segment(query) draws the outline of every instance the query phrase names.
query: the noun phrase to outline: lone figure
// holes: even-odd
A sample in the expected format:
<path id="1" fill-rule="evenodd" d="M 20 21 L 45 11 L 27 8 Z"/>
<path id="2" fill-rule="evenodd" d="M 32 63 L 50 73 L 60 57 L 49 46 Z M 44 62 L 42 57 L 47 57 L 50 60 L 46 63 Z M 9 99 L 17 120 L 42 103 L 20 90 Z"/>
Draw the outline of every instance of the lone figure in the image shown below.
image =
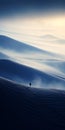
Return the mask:
<path id="1" fill-rule="evenodd" d="M 29 84 L 31 87 L 31 82 Z"/>

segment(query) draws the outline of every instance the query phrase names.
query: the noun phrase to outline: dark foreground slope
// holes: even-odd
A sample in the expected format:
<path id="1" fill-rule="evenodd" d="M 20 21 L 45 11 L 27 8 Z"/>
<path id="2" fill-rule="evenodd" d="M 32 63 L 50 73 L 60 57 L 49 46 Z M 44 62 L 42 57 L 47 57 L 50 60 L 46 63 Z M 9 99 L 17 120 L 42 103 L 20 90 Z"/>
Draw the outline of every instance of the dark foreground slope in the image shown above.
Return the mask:
<path id="1" fill-rule="evenodd" d="M 54 90 L 45 90 L 35 89 L 19 85 L 16 85 L 15 83 L 5 80 L 1 78 L 0 79 L 0 120 L 1 118 L 0 125 L 0 130 L 6 130 L 4 129 L 13 130 L 17 130 L 15 129 L 22 130 L 38 130 L 36 129 L 43 130 L 65 130 L 65 93 L 64 91 Z"/>

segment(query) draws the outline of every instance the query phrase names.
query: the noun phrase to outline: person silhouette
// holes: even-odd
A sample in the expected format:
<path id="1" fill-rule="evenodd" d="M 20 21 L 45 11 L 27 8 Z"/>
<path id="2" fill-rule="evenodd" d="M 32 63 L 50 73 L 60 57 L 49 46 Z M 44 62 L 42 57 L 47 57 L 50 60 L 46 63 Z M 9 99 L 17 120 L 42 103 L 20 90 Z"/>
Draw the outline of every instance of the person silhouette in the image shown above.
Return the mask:
<path id="1" fill-rule="evenodd" d="M 31 82 L 29 84 L 31 87 Z"/>

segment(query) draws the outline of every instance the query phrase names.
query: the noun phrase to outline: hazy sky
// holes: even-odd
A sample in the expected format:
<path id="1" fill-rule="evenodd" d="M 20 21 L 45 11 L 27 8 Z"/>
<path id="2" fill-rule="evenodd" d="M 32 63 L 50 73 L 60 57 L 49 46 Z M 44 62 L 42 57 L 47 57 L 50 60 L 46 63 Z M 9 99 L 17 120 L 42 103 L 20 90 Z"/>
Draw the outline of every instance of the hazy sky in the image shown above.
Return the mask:
<path id="1" fill-rule="evenodd" d="M 0 17 L 3 16 L 9 15 L 9 16 L 16 13 L 17 15 L 18 12 L 23 14 L 24 12 L 26 15 L 27 11 L 28 13 L 32 12 L 36 13 L 34 12 L 38 12 L 39 13 L 41 11 L 46 12 L 54 10 L 54 11 L 59 10 L 65 10 L 65 0 L 0 0 Z"/>

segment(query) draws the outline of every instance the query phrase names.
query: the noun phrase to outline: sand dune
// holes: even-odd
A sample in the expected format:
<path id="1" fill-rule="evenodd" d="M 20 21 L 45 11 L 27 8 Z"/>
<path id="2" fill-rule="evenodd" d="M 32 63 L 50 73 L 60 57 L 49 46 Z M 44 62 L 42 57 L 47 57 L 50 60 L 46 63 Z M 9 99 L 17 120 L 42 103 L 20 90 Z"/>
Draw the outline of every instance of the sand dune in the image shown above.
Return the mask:
<path id="1" fill-rule="evenodd" d="M 28 52 L 26 53 L 30 52 L 34 52 L 43 53 L 44 52 L 45 53 L 49 53 L 47 52 L 42 50 L 27 44 L 22 42 L 17 41 L 13 39 L 3 35 L 0 35 L 0 48 L 5 49 L 6 51 L 6 49 L 10 51 L 14 51 L 22 53 L 23 51 L 24 53 Z"/>
<path id="2" fill-rule="evenodd" d="M 15 129 L 22 130 L 38 130 L 36 129 L 43 130 L 65 130 L 65 78 L 64 69 L 65 63 L 60 57 L 59 61 L 58 55 L 49 53 L 48 51 L 42 50 L 39 49 L 29 45 L 25 44 L 4 36 L 0 36 L 0 115 L 1 123 L 0 127 L 3 129 L 12 130 L 17 130 Z M 31 81 L 31 87 L 29 84 Z"/>
<path id="3" fill-rule="evenodd" d="M 25 84 L 29 84 L 30 81 L 32 84 L 32 88 L 36 83 L 36 87 L 38 85 L 39 88 L 41 84 L 41 87 L 43 83 L 44 87 L 49 87 L 53 85 L 53 84 L 58 86 L 58 83 L 60 85 L 61 83 L 61 87 L 63 85 L 65 85 L 65 81 L 64 80 L 59 78 L 58 76 L 58 78 L 42 72 L 42 71 L 37 70 L 27 66 L 20 64 L 19 64 L 15 62 L 13 62 L 9 60 L 0 60 L 0 76 L 11 80 L 21 84 L 21 83 Z"/>
<path id="4" fill-rule="evenodd" d="M 40 129 L 53 130 L 64 130 L 65 128 L 65 91 L 54 90 L 50 89 L 51 90 L 45 90 L 37 89 L 26 87 L 22 85 L 18 85 L 10 81 L 0 78 L 0 115 L 1 123 L 0 127 L 3 129 L 13 129 L 11 130 L 18 129 L 22 129 L 27 130 L 25 129 L 32 130 Z"/>
<path id="5" fill-rule="evenodd" d="M 65 64 L 63 60 L 59 59 L 58 55 L 50 53 L 50 52 L 43 50 L 37 48 L 21 42 L 15 40 L 5 36 L 0 35 L 0 67 L 0 76 L 5 78 L 9 79 L 18 83 L 22 83 L 26 85 L 30 83 L 28 82 L 32 82 L 32 87 L 37 86 L 35 87 L 39 87 L 43 84 L 46 89 L 46 87 L 59 88 L 64 89 L 65 87 L 65 81 L 64 66 Z M 47 37 L 53 37 L 48 35 Z"/>

